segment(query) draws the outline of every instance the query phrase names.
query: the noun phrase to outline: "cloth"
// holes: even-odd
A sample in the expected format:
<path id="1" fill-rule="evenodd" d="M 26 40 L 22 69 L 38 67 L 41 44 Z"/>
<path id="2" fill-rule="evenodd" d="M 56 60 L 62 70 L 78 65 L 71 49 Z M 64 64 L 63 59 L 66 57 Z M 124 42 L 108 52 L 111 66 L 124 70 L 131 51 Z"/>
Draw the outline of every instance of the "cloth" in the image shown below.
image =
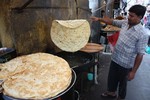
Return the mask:
<path id="1" fill-rule="evenodd" d="M 107 36 L 108 42 L 113 46 L 115 46 L 118 39 L 119 33 L 120 32 L 115 32 L 113 35 L 109 36 Z"/>
<path id="2" fill-rule="evenodd" d="M 121 66 L 125 68 L 132 68 L 134 65 L 135 58 L 138 53 L 143 54 L 145 53 L 145 48 L 147 44 L 148 40 L 148 36 L 145 31 L 141 23 L 138 24 L 134 26 L 129 29 L 128 28 L 128 21 L 126 20 L 114 20 L 113 23 L 113 25 L 118 26 L 122 27 L 121 28 L 121 29 L 117 43 L 115 46 L 114 51 L 112 54 L 112 60 Z"/>

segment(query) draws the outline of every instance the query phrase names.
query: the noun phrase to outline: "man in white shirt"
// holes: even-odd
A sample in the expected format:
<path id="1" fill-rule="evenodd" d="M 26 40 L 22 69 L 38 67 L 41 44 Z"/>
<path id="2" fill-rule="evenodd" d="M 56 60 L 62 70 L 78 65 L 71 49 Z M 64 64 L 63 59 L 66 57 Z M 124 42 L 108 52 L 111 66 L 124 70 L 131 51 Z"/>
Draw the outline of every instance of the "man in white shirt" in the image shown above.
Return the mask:
<path id="1" fill-rule="evenodd" d="M 126 96 L 126 93 L 127 81 L 130 80 L 134 79 L 136 72 L 140 65 L 143 58 L 143 56 L 145 52 L 145 48 L 147 44 L 148 40 L 148 35 L 146 34 L 144 29 L 141 23 L 141 19 L 142 19 L 146 11 L 146 7 L 145 7 L 141 5 L 133 5 L 129 10 L 128 18 L 124 20 L 117 20 L 111 19 L 107 17 L 101 18 L 96 17 L 92 17 L 90 18 L 94 21 L 99 21 L 104 22 L 111 25 L 117 26 L 121 28 L 120 34 L 119 36 L 113 52 L 109 71 L 108 79 L 108 83 L 107 87 L 108 87 L 107 91 L 102 94 L 101 96 L 103 97 L 116 98 L 117 96 L 117 100 L 124 100 Z M 118 87 L 118 96 L 116 93 Z"/>

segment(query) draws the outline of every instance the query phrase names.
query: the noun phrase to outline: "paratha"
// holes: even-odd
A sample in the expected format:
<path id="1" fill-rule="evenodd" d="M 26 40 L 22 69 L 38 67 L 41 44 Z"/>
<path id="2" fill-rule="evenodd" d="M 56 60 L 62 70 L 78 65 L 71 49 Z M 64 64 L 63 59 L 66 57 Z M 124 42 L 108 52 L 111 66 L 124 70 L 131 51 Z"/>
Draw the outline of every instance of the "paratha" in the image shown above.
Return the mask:
<path id="1" fill-rule="evenodd" d="M 0 64 L 0 80 L 4 80 L 3 81 L 9 77 L 9 76 L 13 75 L 13 74 L 18 72 L 21 67 L 21 70 L 24 70 L 22 68 L 23 66 L 22 65 L 24 64 L 24 60 L 23 60 L 25 56 L 21 56 L 21 57 L 14 58 L 14 59 L 9 61 L 5 63 Z"/>
<path id="2" fill-rule="evenodd" d="M 6 79 L 2 85 L 3 89 L 4 89 L 3 93 L 6 95 L 16 98 L 25 99 L 41 99 L 53 97 L 55 96 L 66 89 L 70 84 L 72 77 L 72 73 L 71 69 L 69 65 L 64 59 L 60 58 L 60 57 L 45 53 L 34 53 L 36 54 L 32 54 L 20 57 L 14 59 L 16 62 L 19 59 L 20 63 L 15 62 L 12 60 L 8 63 L 13 64 L 10 66 L 12 66 L 17 63 L 19 65 L 15 65 L 18 67 L 14 70 L 13 74 L 9 74 Z M 22 61 L 20 61 L 21 58 Z"/>
<path id="3" fill-rule="evenodd" d="M 51 33 L 50 31 L 51 38 L 55 45 L 59 48 L 64 51 L 71 52 L 75 52 L 81 49 L 82 48 L 88 43 L 90 35 L 90 26 L 87 20 L 82 19 L 79 19 L 75 20 L 55 20 L 52 22 Z"/>
<path id="4" fill-rule="evenodd" d="M 111 25 L 107 25 L 104 29 L 101 30 L 105 31 L 120 31 L 121 28 Z"/>

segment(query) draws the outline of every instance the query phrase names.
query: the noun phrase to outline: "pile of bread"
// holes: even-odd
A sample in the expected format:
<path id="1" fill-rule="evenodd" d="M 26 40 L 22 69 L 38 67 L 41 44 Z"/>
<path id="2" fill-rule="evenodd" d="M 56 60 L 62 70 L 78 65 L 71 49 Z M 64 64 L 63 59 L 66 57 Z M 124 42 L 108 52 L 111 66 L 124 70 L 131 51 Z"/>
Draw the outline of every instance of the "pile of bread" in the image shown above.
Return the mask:
<path id="1" fill-rule="evenodd" d="M 31 54 L 18 57 L 11 60 L 5 63 L 1 64 L 0 65 L 0 75 L 1 85 L 1 89 L 4 94 L 5 95 L 10 96 L 14 98 L 29 99 L 41 99 L 50 98 L 55 96 L 63 91 L 70 85 L 72 77 L 72 72 L 68 63 L 63 59 L 57 56 L 51 55 L 53 54 L 41 53 L 33 53 L 35 54 Z"/>

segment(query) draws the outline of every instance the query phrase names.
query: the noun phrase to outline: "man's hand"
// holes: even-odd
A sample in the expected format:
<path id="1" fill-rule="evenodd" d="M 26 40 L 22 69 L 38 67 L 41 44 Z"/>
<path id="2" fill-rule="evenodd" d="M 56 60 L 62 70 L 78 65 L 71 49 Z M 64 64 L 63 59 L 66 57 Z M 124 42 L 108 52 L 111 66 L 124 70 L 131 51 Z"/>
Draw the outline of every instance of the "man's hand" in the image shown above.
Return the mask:
<path id="1" fill-rule="evenodd" d="M 113 19 L 109 18 L 110 17 L 105 16 L 102 18 L 100 18 L 92 16 L 90 19 L 93 21 L 98 21 L 103 22 L 107 24 L 112 25 Z"/>
<path id="2" fill-rule="evenodd" d="M 137 54 L 136 59 L 135 57 L 135 62 L 134 67 L 133 67 L 131 72 L 129 72 L 128 77 L 128 79 L 129 81 L 134 79 L 135 75 L 136 72 L 140 65 L 143 58 L 143 54 Z"/>
<path id="3" fill-rule="evenodd" d="M 100 21 L 100 18 L 92 16 L 90 19 L 93 21 Z"/>
<path id="4" fill-rule="evenodd" d="M 135 75 L 135 72 L 131 71 L 130 73 L 129 71 L 128 77 L 129 82 L 130 81 L 134 79 Z"/>

